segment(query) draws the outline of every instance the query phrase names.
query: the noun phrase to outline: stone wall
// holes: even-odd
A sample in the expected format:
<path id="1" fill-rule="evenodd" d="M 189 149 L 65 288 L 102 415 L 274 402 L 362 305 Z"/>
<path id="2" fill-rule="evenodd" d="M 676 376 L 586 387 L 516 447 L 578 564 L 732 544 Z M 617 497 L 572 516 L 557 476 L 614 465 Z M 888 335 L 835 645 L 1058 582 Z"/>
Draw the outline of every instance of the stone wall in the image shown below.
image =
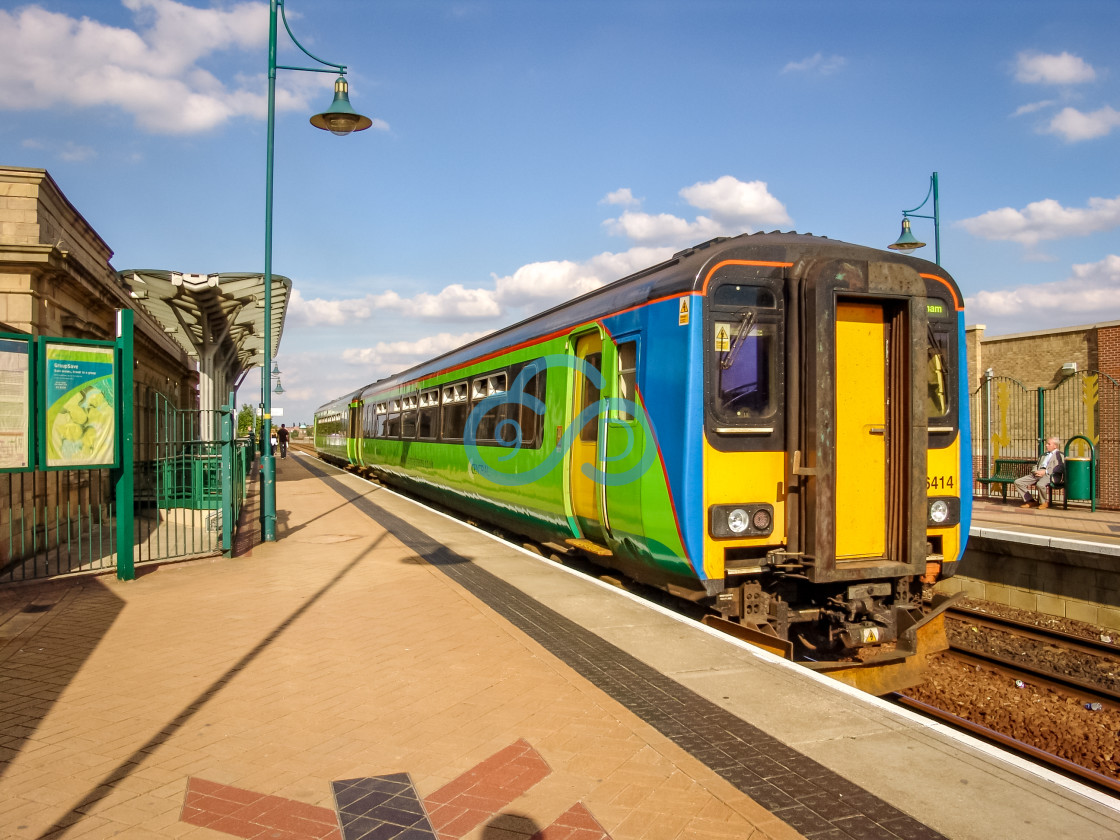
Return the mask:
<path id="1" fill-rule="evenodd" d="M 968 352 L 970 383 L 970 393 L 977 389 L 986 370 L 991 369 L 994 375 L 1014 378 L 1028 388 L 1052 387 L 1064 378 L 1063 365 L 1071 362 L 1076 364 L 1078 371 L 1099 370 L 1098 337 L 1100 330 L 1110 328 L 1119 332 L 1120 322 L 1108 323 L 989 337 L 985 337 L 982 324 L 968 329 Z M 1116 366 L 1120 370 L 1120 354 Z"/>
<path id="2" fill-rule="evenodd" d="M 197 367 L 185 350 L 168 336 L 156 319 L 135 305 L 111 264 L 112 250 L 74 207 L 45 170 L 0 166 L 0 323 L 4 332 L 30 335 L 105 340 L 116 338 L 116 310 L 129 308 L 135 312 L 134 404 L 139 418 L 152 393 L 162 393 L 179 408 L 197 407 Z M 42 511 L 90 508 L 108 500 L 111 487 L 105 469 L 41 473 L 12 473 L 0 478 L 0 569 L 7 559 L 24 551 L 40 537 L 29 537 L 28 527 L 42 528 Z"/>
<path id="3" fill-rule="evenodd" d="M 992 539 L 973 534 L 970 538 L 957 575 L 938 584 L 938 591 L 948 593 L 964 592 L 970 596 L 1021 609 L 1077 620 L 1120 631 L 1120 548 L 1108 545 L 1100 550 L 1117 553 L 1097 553 L 1081 550 L 1067 550 L 1047 544 L 1053 539 L 1040 535 L 1035 544 Z M 1026 541 L 1031 536 L 1023 534 L 1017 536 Z"/>

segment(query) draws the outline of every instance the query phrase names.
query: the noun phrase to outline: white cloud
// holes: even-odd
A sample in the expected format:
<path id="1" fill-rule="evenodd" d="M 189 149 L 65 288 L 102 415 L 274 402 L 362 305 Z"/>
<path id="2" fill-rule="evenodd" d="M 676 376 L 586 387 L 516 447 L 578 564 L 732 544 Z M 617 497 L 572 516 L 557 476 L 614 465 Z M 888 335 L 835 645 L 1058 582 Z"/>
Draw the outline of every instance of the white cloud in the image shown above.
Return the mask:
<path id="1" fill-rule="evenodd" d="M 767 184 L 761 181 L 743 182 L 728 174 L 714 181 L 696 183 L 679 191 L 680 196 L 692 206 L 707 211 L 709 215 L 700 215 L 691 221 L 669 214 L 651 214 L 635 210 L 627 210 L 620 217 L 603 222 L 610 233 L 626 237 L 637 243 L 648 245 L 674 245 L 691 244 L 723 235 L 735 235 L 764 226 L 788 225 L 792 223 L 784 205 L 769 193 Z"/>
<path id="2" fill-rule="evenodd" d="M 1120 226 L 1120 196 L 1114 199 L 1091 198 L 1086 208 L 1067 208 L 1051 198 L 1029 204 L 1022 211 L 1007 207 L 991 211 L 970 219 L 961 220 L 958 224 L 971 234 L 990 240 L 1011 240 L 1031 247 L 1041 241 L 1084 235 Z"/>
<path id="3" fill-rule="evenodd" d="M 532 263 L 521 267 L 512 274 L 501 277 L 494 275 L 496 298 L 505 309 L 520 310 L 525 312 L 538 311 L 588 292 L 668 258 L 672 254 L 673 248 L 636 247 L 621 253 L 604 252 L 584 262 L 568 261 L 552 261 Z"/>
<path id="4" fill-rule="evenodd" d="M 93 148 L 76 144 L 72 142 L 67 142 L 59 155 L 61 159 L 68 162 L 81 162 L 96 157 L 97 153 Z"/>
<path id="5" fill-rule="evenodd" d="M 1037 102 L 1023 105 L 1016 109 L 1012 116 L 1016 117 L 1035 112 L 1058 104 L 1058 100 L 1045 100 Z"/>
<path id="6" fill-rule="evenodd" d="M 969 323 L 984 323 L 988 328 L 988 334 L 1023 332 L 1050 326 L 1067 326 L 1120 319 L 1120 256 L 1110 255 L 1099 262 L 1074 265 L 1068 278 L 1064 280 L 997 291 L 982 291 L 964 300 Z"/>
<path id="7" fill-rule="evenodd" d="M 381 318 L 415 318 L 435 321 L 468 319 L 485 322 L 508 322 L 548 308 L 668 258 L 674 249 L 638 247 L 620 253 L 605 252 L 586 261 L 545 261 L 527 264 L 506 276 L 492 275 L 493 288 L 468 289 L 460 284 L 449 285 L 437 293 L 422 292 L 411 297 L 403 297 L 394 290 L 357 298 L 333 300 L 303 297 L 299 288 L 293 289 L 287 308 L 287 323 L 293 327 L 340 326 L 366 322 L 376 323 Z"/>
<path id="8" fill-rule="evenodd" d="M 373 369 L 370 372 L 372 378 L 395 372 L 412 365 L 443 354 L 486 335 L 490 331 L 476 331 L 457 334 L 452 334 L 445 332 L 424 337 L 414 341 L 378 342 L 374 347 L 346 349 L 342 354 L 342 359 L 345 363 Z"/>
<path id="9" fill-rule="evenodd" d="M 825 56 L 819 52 L 801 61 L 788 63 L 782 70 L 782 74 L 795 72 L 806 73 L 815 73 L 821 75 L 830 75 L 842 69 L 846 64 L 846 58 L 837 55 Z"/>
<path id="10" fill-rule="evenodd" d="M 1017 57 L 1015 78 L 1022 83 L 1033 83 L 1067 85 L 1093 81 L 1096 77 L 1096 73 L 1092 66 L 1079 57 L 1066 52 L 1057 55 L 1032 52 L 1022 52 Z"/>
<path id="11" fill-rule="evenodd" d="M 636 211 L 626 211 L 619 218 L 608 220 L 604 223 L 610 233 L 628 238 L 639 243 L 650 244 L 668 241 L 679 244 L 688 242 L 703 241 L 726 233 L 726 229 L 710 218 L 701 216 L 690 222 L 679 217 L 668 214 L 654 215 Z"/>
<path id="12" fill-rule="evenodd" d="M 379 318 L 414 318 L 432 321 L 469 320 L 498 325 L 537 313 L 669 258 L 683 244 L 693 244 L 721 235 L 736 235 L 757 224 L 790 224 L 785 207 L 770 194 L 764 181 L 742 182 L 728 175 L 711 182 L 699 182 L 681 190 L 680 195 L 691 205 L 707 212 L 691 221 L 667 214 L 655 215 L 629 209 L 605 223 L 611 231 L 629 238 L 635 246 L 619 252 L 604 252 L 585 260 L 558 260 L 531 262 L 506 275 L 491 274 L 491 287 L 469 288 L 456 282 L 435 293 L 423 292 L 406 297 L 393 290 L 344 300 L 303 297 L 299 288 L 294 289 L 287 308 L 287 320 L 293 327 L 338 326 L 367 322 L 376 323 Z M 629 206 L 639 204 L 628 187 L 611 192 L 601 203 Z"/>
<path id="13" fill-rule="evenodd" d="M 1084 113 L 1072 107 L 1065 108 L 1053 118 L 1043 132 L 1057 134 L 1070 143 L 1106 136 L 1114 129 L 1120 127 L 1120 112 L 1108 106 L 1104 106 L 1096 111 L 1089 113 Z"/>
<path id="14" fill-rule="evenodd" d="M 628 188 L 622 188 L 610 193 L 599 201 L 600 204 L 607 204 L 631 206 L 640 204 L 640 201 L 633 196 L 632 191 Z"/>
<path id="15" fill-rule="evenodd" d="M 0 12 L 0 109 L 19 110 L 67 107 L 115 107 L 132 115 L 140 129 L 156 134 L 186 134 L 208 131 L 235 117 L 266 117 L 266 80 L 263 75 L 236 78 L 232 87 L 225 84 L 199 64 L 215 53 L 232 50 L 263 51 L 268 40 L 268 3 L 237 2 L 221 8 L 199 8 L 171 0 L 120 0 L 135 15 L 136 29 L 109 26 L 87 17 L 77 19 L 30 4 L 12 12 Z M 312 90 L 317 96 L 330 79 L 306 77 L 313 74 L 288 74 L 277 83 L 277 110 L 307 109 Z"/>
<path id="16" fill-rule="evenodd" d="M 437 293 L 422 292 L 408 299 L 393 291 L 367 295 L 361 298 L 331 300 L 320 298 L 305 299 L 299 288 L 293 289 L 287 309 L 287 318 L 290 323 L 300 326 L 342 325 L 365 321 L 388 315 L 428 319 L 451 319 L 458 318 L 477 319 L 497 317 L 502 311 L 492 291 L 483 289 L 467 289 L 459 284 L 451 284 Z"/>

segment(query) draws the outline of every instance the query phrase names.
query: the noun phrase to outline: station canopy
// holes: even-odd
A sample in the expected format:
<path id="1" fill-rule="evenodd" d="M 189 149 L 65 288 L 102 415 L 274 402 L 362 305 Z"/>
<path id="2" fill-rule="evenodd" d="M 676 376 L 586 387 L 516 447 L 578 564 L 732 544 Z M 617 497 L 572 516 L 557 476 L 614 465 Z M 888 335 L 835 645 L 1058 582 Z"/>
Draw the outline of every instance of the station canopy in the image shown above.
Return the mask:
<path id="1" fill-rule="evenodd" d="M 198 359 L 203 379 L 212 379 L 218 403 L 225 388 L 237 388 L 249 370 L 264 363 L 265 287 L 263 273 L 232 273 L 194 274 L 163 270 L 124 270 L 117 274 L 136 302 L 159 321 L 165 331 L 193 357 Z M 289 278 L 273 273 L 271 311 L 271 358 L 275 358 L 280 342 L 292 283 Z"/>

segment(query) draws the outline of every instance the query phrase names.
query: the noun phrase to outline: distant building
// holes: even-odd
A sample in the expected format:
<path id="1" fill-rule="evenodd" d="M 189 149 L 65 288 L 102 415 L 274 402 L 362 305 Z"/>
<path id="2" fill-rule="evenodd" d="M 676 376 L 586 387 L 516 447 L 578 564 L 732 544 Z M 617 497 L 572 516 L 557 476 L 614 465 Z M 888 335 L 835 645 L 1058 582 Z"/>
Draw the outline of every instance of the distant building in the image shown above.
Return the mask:
<path id="1" fill-rule="evenodd" d="M 1064 445 L 1077 435 L 1087 437 L 1094 445 L 1099 467 L 1096 490 L 1100 507 L 1120 510 L 1120 320 L 985 338 L 983 325 L 966 328 L 966 351 L 970 383 L 974 470 L 977 476 L 990 475 L 997 457 L 1036 458 L 1046 437 L 1058 436 Z M 1071 457 L 1088 457 L 1088 449 L 1078 441 L 1069 448 Z M 990 492 L 978 484 L 976 493 Z"/>

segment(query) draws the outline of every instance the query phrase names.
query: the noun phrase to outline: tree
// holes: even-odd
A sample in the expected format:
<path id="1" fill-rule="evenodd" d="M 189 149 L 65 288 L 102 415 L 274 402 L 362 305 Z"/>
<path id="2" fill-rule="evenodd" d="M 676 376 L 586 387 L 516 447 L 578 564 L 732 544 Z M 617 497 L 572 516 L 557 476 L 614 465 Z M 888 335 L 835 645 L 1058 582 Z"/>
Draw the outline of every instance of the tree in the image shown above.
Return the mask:
<path id="1" fill-rule="evenodd" d="M 237 437 L 248 437 L 250 430 L 256 429 L 259 433 L 259 423 L 255 423 L 256 419 L 256 414 L 252 405 L 246 404 L 239 409 L 237 416 Z"/>

